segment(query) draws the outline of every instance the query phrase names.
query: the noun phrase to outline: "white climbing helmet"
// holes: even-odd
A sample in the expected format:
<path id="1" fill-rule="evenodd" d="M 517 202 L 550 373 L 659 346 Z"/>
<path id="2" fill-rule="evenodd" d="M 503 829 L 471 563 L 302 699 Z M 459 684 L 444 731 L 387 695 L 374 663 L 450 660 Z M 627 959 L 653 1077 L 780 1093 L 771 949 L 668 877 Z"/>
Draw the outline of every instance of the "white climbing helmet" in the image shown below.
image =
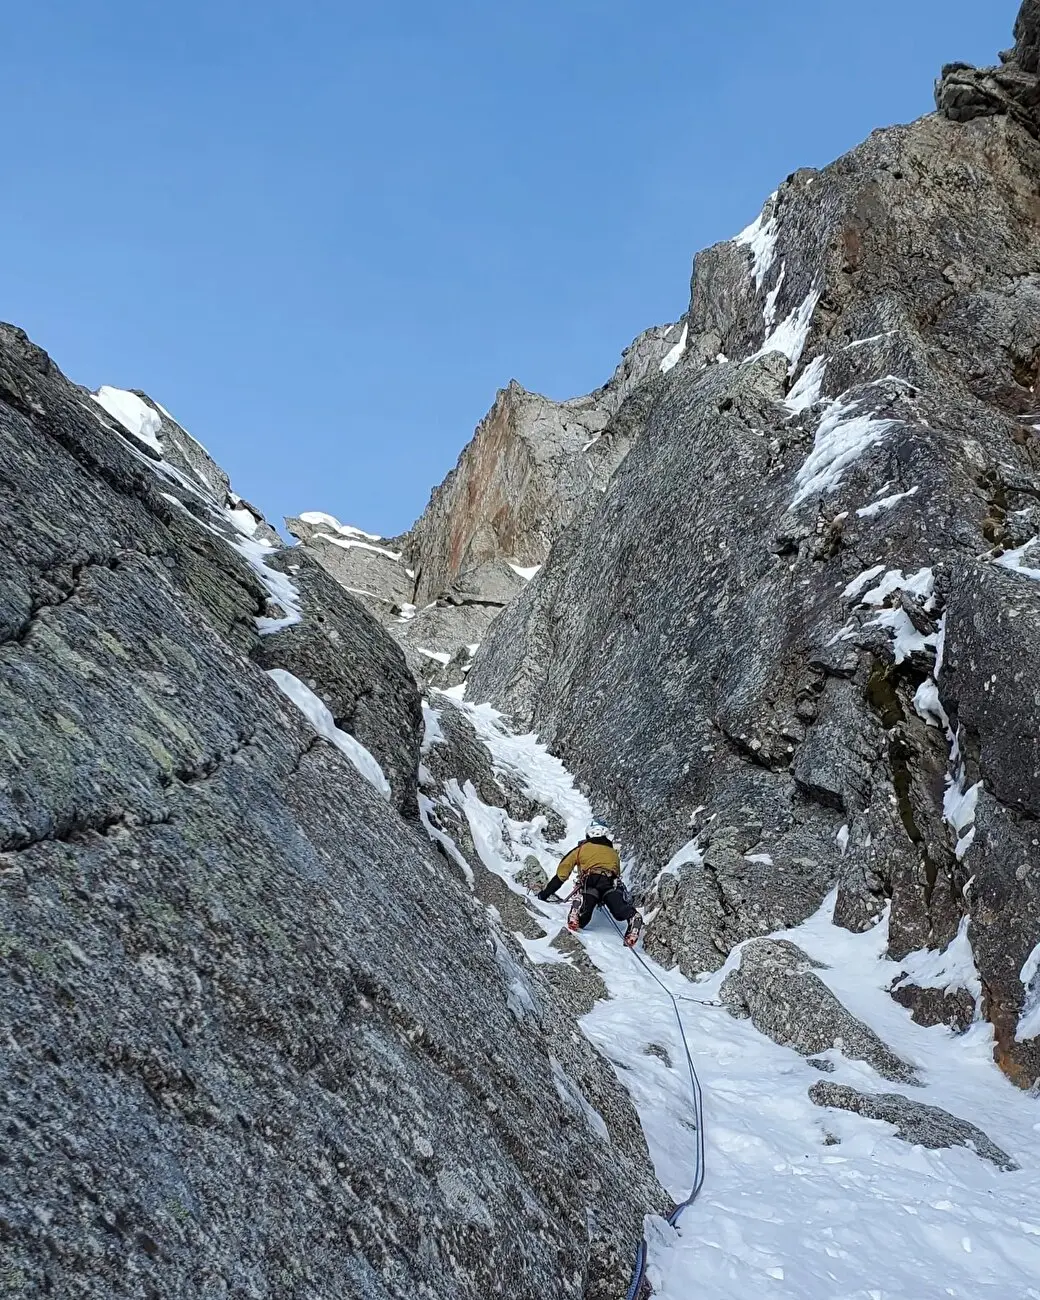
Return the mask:
<path id="1" fill-rule="evenodd" d="M 606 839 L 612 841 L 612 835 L 608 828 L 601 822 L 597 820 L 593 820 L 588 826 L 586 830 L 586 839 Z"/>

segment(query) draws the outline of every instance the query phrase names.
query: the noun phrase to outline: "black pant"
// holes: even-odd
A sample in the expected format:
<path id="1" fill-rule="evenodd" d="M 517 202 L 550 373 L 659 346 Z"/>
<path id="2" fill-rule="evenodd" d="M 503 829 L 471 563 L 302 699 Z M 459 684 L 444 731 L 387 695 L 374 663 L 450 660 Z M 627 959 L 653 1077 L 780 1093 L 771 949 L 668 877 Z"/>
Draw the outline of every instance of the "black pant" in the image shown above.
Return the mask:
<path id="1" fill-rule="evenodd" d="M 624 884 L 615 876 L 608 873 L 590 873 L 579 883 L 580 897 L 578 920 L 579 929 L 585 929 L 598 905 L 605 905 L 616 920 L 627 922 L 635 915 L 636 909 Z"/>

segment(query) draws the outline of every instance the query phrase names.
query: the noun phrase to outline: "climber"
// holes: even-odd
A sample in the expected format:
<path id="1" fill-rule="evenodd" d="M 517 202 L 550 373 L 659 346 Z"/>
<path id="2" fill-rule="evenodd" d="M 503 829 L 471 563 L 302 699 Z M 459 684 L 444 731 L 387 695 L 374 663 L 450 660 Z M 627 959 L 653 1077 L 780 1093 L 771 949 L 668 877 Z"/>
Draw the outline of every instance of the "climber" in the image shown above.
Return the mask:
<path id="1" fill-rule="evenodd" d="M 563 857 L 554 876 L 537 895 L 540 900 L 549 901 L 577 867 L 579 880 L 572 894 L 567 926 L 571 932 L 585 928 L 598 905 L 605 905 L 616 920 L 628 922 L 623 942 L 629 947 L 635 947 L 642 927 L 642 919 L 620 877 L 621 865 L 609 831 L 602 823 L 595 821 L 588 826 L 585 839 Z"/>

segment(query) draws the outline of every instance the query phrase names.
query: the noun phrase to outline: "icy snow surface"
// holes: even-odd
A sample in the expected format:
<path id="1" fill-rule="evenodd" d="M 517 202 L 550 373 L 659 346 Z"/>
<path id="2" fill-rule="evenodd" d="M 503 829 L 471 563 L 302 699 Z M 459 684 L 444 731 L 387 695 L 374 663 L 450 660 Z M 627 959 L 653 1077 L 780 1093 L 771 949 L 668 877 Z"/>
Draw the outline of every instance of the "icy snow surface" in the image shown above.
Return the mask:
<path id="1" fill-rule="evenodd" d="M 784 402 L 785 408 L 793 414 L 797 414 L 814 406 L 820 400 L 823 380 L 828 362 L 827 357 L 821 356 L 814 359 L 806 368 L 792 388 Z"/>
<path id="2" fill-rule="evenodd" d="M 663 372 L 669 372 L 678 362 L 686 349 L 688 334 L 688 324 L 684 322 L 680 338 L 677 343 L 673 346 L 661 361 L 659 369 Z"/>
<path id="3" fill-rule="evenodd" d="M 317 733 L 329 741 L 347 757 L 360 774 L 386 798 L 390 797 L 391 789 L 380 765 L 371 753 L 352 736 L 338 728 L 329 709 L 313 691 L 287 670 L 277 668 L 268 670 L 268 674 L 279 688 L 306 717 Z"/>
<path id="4" fill-rule="evenodd" d="M 914 486 L 909 490 L 886 497 L 856 511 L 857 517 L 872 518 L 890 509 L 900 502 L 916 495 L 919 490 L 919 486 Z"/>
<path id="5" fill-rule="evenodd" d="M 238 505 L 229 508 L 228 516 L 235 529 L 245 535 L 250 537 L 254 536 L 258 526 L 258 521 L 251 511 L 243 506 Z"/>
<path id="6" fill-rule="evenodd" d="M 131 392 L 104 385 L 91 398 L 129 432 L 157 453 L 162 454 L 159 436 L 161 429 L 161 418 L 155 410 Z"/>
<path id="7" fill-rule="evenodd" d="M 943 1027 L 921 1028 L 884 992 L 903 971 L 926 978 L 930 959 L 937 978 L 969 978 L 963 935 L 943 954 L 913 954 L 900 964 L 886 960 L 887 921 L 859 936 L 832 925 L 833 894 L 815 916 L 785 935 L 826 966 L 819 974 L 846 1006 L 919 1070 L 925 1087 L 907 1089 L 879 1078 L 865 1063 L 846 1060 L 836 1048 L 827 1054 L 835 1073 L 823 1076 L 792 1050 L 778 1045 L 712 1003 L 739 954 L 733 953 L 724 970 L 693 983 L 674 971 L 656 971 L 680 1000 L 683 1024 L 705 1092 L 707 1176 L 704 1192 L 673 1232 L 657 1217 L 647 1220 L 651 1280 L 658 1300 L 978 1300 L 1040 1300 L 1040 1104 L 1011 1085 L 992 1062 L 992 1030 L 980 1022 L 959 1038 Z M 614 1066 L 640 1115 L 658 1177 L 677 1202 L 688 1193 L 695 1152 L 689 1084 L 672 1007 L 600 913 L 580 939 L 611 993 L 581 1022 L 585 1032 Z M 471 788 L 462 793 L 481 860 L 515 890 L 512 874 L 531 852 L 549 869 L 580 834 L 592 811 L 564 768 L 532 736 L 514 736 L 490 706 L 462 705 L 498 766 L 514 772 L 530 796 L 555 808 L 568 823 L 566 842 L 548 844 L 539 821 L 521 824 L 482 804 Z M 888 1124 L 814 1106 L 807 1090 L 822 1077 L 869 1092 L 900 1092 L 974 1122 L 1023 1165 L 1022 1172 L 1003 1174 L 965 1147 L 928 1151 L 898 1140 Z M 522 944 L 535 962 L 567 960 L 549 945 L 564 923 L 564 907 L 535 903 L 547 936 Z M 652 1043 L 665 1048 L 674 1066 L 645 1051 Z"/>

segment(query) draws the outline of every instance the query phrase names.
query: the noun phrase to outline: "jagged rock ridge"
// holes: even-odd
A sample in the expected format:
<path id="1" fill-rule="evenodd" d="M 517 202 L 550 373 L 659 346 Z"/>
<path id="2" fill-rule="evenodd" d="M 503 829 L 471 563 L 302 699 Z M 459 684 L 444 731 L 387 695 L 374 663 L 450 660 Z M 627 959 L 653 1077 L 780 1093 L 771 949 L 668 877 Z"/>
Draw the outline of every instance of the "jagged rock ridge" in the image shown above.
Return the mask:
<path id="1" fill-rule="evenodd" d="M 627 349 L 611 380 L 589 396 L 558 402 L 525 390 L 516 380 L 500 391 L 492 408 L 410 532 L 389 541 L 363 534 L 318 511 L 286 520 L 289 529 L 342 584 L 359 596 L 403 645 L 418 680 L 444 686 L 461 681 L 493 620 L 519 593 L 547 555 L 553 541 L 589 501 L 599 495 L 630 446 L 649 397 L 684 345 L 681 325 L 648 329 Z"/>
<path id="2" fill-rule="evenodd" d="M 1020 112 L 966 114 L 942 91 L 943 114 L 882 131 L 826 169 L 791 175 L 743 235 L 696 258 L 683 357 L 652 395 L 641 429 L 602 497 L 589 502 L 529 587 L 492 627 L 467 681 L 472 698 L 490 699 L 552 744 L 623 832 L 645 886 L 691 838 L 698 844 L 669 877 L 647 946 L 692 971 L 720 965 L 735 943 L 802 920 L 838 882 L 837 919 L 854 929 L 871 926 L 889 904 L 892 956 L 952 945 L 965 918 L 977 969 L 950 978 L 994 1026 L 1001 1066 L 1023 1085 L 1040 1076 L 1040 1046 L 1030 1032 L 1040 920 L 1035 829 L 1040 815 L 1040 674 L 1037 670 L 1040 575 L 1040 245 L 1036 196 L 1040 182 L 1040 145 Z M 1035 3 L 1023 7 L 1013 65 L 1020 105 L 1037 100 Z"/>

